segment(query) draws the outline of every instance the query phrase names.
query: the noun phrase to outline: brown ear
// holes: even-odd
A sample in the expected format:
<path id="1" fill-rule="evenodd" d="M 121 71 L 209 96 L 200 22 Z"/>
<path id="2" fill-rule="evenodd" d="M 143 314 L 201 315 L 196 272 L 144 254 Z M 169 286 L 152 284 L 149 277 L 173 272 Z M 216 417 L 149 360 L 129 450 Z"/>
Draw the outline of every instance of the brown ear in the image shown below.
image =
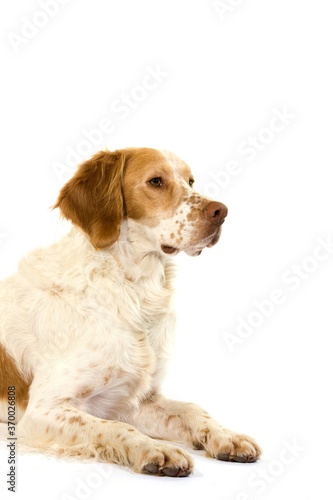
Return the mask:
<path id="1" fill-rule="evenodd" d="M 123 215 L 122 179 L 125 161 L 125 154 L 120 151 L 111 152 L 104 151 L 98 153 L 80 166 L 74 176 L 63 187 L 54 208 L 60 208 L 62 214 L 74 224 L 83 229 L 96 249 L 101 249 L 112 245 L 118 238 Z"/>

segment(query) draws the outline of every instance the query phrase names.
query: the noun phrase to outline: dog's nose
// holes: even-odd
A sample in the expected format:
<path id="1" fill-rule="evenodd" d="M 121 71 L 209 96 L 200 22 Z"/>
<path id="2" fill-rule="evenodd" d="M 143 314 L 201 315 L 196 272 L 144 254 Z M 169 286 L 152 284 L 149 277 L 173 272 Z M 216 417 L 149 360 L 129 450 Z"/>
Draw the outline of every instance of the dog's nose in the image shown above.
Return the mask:
<path id="1" fill-rule="evenodd" d="M 222 224 L 228 212 L 228 208 L 223 204 L 222 203 L 213 201 L 214 202 L 209 202 L 209 204 L 205 207 L 204 212 L 205 215 L 207 219 L 211 221 L 213 224 L 220 225 Z"/>

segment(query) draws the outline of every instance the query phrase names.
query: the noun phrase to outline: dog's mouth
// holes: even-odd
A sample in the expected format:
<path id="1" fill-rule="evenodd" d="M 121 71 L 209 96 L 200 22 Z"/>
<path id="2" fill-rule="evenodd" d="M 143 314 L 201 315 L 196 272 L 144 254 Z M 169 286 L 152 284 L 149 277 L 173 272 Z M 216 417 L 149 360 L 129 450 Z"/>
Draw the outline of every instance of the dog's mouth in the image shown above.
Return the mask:
<path id="1" fill-rule="evenodd" d="M 164 253 L 171 255 L 172 254 L 176 254 L 174 253 L 179 252 L 179 249 L 166 245 L 161 245 L 161 248 Z"/>
<path id="2" fill-rule="evenodd" d="M 192 256 L 196 256 L 200 255 L 203 249 L 212 247 L 219 241 L 221 233 L 221 226 L 211 235 L 210 235 L 200 242 L 192 246 L 185 248 L 177 248 L 172 246 L 161 244 L 161 248 L 164 253 L 170 255 L 175 255 L 181 251 L 184 250 L 186 254 Z"/>
<path id="3" fill-rule="evenodd" d="M 221 228 L 219 228 L 213 236 L 210 242 L 207 246 L 209 248 L 213 247 L 219 240 L 221 235 Z"/>

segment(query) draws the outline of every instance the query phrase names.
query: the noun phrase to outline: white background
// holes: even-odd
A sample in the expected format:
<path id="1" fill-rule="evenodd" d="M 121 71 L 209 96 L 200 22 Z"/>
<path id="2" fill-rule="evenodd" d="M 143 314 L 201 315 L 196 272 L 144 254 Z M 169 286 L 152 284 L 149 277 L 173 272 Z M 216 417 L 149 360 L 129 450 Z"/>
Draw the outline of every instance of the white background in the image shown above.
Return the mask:
<path id="1" fill-rule="evenodd" d="M 333 255 L 324 250 L 315 254 L 319 239 L 333 238 L 332 163 L 332 10 L 331 1 L 287 0 L 225 0 L 226 12 L 218 11 L 212 0 L 72 0 L 59 7 L 53 18 L 41 15 L 41 1 L 19 0 L 1 5 L 1 76 L 0 259 L 0 278 L 14 271 L 18 260 L 31 248 L 50 243 L 59 237 L 63 229 L 56 212 L 49 211 L 63 182 L 56 172 L 53 162 L 64 163 L 70 147 L 75 150 L 86 132 L 97 128 L 103 118 L 112 120 L 115 128 L 90 150 L 128 146 L 166 147 L 191 164 L 199 191 L 212 192 L 230 208 L 220 243 L 196 258 L 180 255 L 176 302 L 179 319 L 175 356 L 164 388 L 167 396 L 200 403 L 227 427 L 253 435 L 264 449 L 262 460 L 256 464 L 229 464 L 205 458 L 203 452 L 193 452 L 197 464 L 193 476 L 185 479 L 153 478 L 134 474 L 116 465 L 105 466 L 105 477 L 91 465 L 43 457 L 19 455 L 18 492 L 14 498 L 44 498 L 62 500 L 69 498 L 205 498 L 224 500 L 286 499 L 306 500 L 331 497 L 332 431 L 331 390 L 332 281 Z M 268 301 L 274 288 L 280 290 L 281 304 L 271 305 L 270 314 L 243 339 L 236 335 L 239 321 L 257 317 L 255 301 Z M 293 116 L 280 132 L 266 132 L 276 110 Z M 230 161 L 238 161 L 237 173 L 222 187 L 212 183 L 214 174 L 221 178 Z M 141 89 L 149 67 L 164 73 L 154 90 Z M 251 157 L 238 149 L 243 142 L 259 135 L 259 149 Z M 0 486 L 4 489 L 8 455 L 2 440 L 0 458 Z M 135 107 L 121 114 L 114 104 L 129 94 Z M 25 42 L 19 39 L 28 19 L 40 25 Z M 232 349 L 226 341 L 227 332 L 240 340 Z M 291 281 L 293 271 L 302 273 L 302 277 Z M 286 451 L 289 445 L 295 447 L 294 455 Z"/>

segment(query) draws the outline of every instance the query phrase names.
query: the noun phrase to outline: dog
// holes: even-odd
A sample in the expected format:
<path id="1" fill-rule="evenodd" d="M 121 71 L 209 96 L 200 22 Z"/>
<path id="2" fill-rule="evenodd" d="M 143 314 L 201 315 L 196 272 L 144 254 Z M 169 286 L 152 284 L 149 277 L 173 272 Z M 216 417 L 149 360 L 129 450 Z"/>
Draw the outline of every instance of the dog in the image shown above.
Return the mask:
<path id="1" fill-rule="evenodd" d="M 194 257 L 218 242 L 227 211 L 225 204 L 205 198 L 193 189 L 194 179 L 188 165 L 173 153 L 148 148 L 127 148 L 114 151 L 101 151 L 79 166 L 75 174 L 62 188 L 55 206 L 73 224 L 68 234 L 49 248 L 35 250 L 23 259 L 16 274 L 4 280 L 0 286 L 0 420 L 7 423 L 8 391 L 15 396 L 16 421 L 21 442 L 29 447 L 43 452 L 120 464 L 142 473 L 161 476 L 187 477 L 193 469 L 193 461 L 189 453 L 181 448 L 158 440 L 182 442 L 195 449 L 205 450 L 208 456 L 224 461 L 255 462 L 262 452 L 253 438 L 225 429 L 196 404 L 167 400 L 159 391 L 166 368 L 175 321 L 172 303 L 174 270 L 173 257 L 182 251 Z"/>

